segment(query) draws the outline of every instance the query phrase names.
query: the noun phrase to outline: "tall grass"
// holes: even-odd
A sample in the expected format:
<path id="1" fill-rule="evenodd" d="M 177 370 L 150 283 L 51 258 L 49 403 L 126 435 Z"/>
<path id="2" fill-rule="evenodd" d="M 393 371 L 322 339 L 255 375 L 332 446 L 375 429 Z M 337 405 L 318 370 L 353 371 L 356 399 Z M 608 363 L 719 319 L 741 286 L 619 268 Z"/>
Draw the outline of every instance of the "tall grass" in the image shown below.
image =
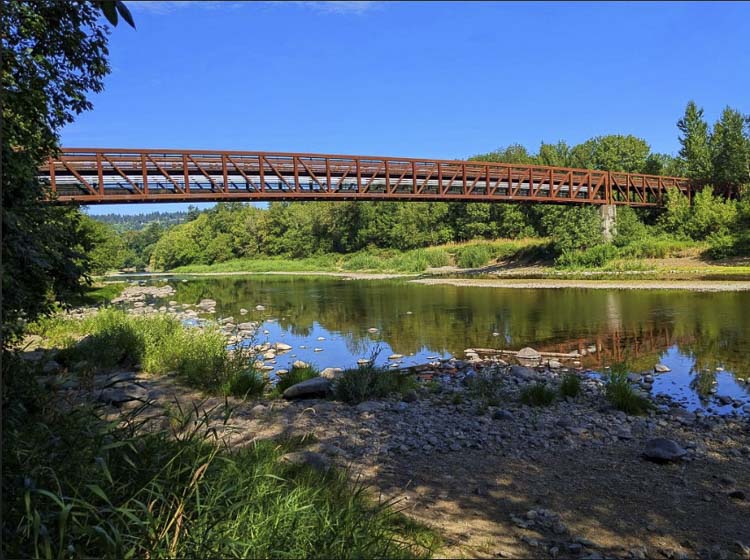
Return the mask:
<path id="1" fill-rule="evenodd" d="M 567 397 L 576 398 L 581 392 L 581 381 L 579 376 L 575 373 L 567 373 L 563 378 L 560 388 L 560 393 L 562 397 Z"/>
<path id="2" fill-rule="evenodd" d="M 228 419 L 228 410 L 198 412 L 178 411 L 172 419 L 175 428 L 146 433 L 139 429 L 144 410 L 133 411 L 115 424 L 102 422 L 93 409 L 80 406 L 66 412 L 53 407 L 47 396 L 40 393 L 32 374 L 24 371 L 19 359 L 11 385 L 26 382 L 23 387 L 11 388 L 4 396 L 2 557 L 20 558 L 176 558 L 330 558 L 363 557 L 392 558 L 427 556 L 439 545 L 436 535 L 398 515 L 389 503 L 379 504 L 369 499 L 363 486 L 350 484 L 343 475 L 333 471 L 325 473 L 279 461 L 283 454 L 304 445 L 304 441 L 265 442 L 238 449 L 229 449 L 217 441 L 207 419 L 217 413 Z"/>
<path id="3" fill-rule="evenodd" d="M 372 399 L 383 398 L 393 394 L 403 394 L 417 387 L 417 383 L 413 375 L 406 375 L 400 372 L 377 367 L 373 365 L 368 365 L 356 368 L 344 370 L 334 387 L 334 398 L 351 404 L 355 404 Z"/>
<path id="4" fill-rule="evenodd" d="M 260 394 L 265 386 L 261 374 L 253 370 L 254 355 L 248 350 L 238 349 L 230 353 L 224 335 L 214 328 L 200 329 L 184 327 L 176 318 L 165 315 L 134 317 L 120 310 L 105 309 L 82 320 L 60 318 L 47 320 L 37 326 L 37 332 L 61 343 L 62 349 L 56 358 L 62 365 L 75 369 L 79 363 L 102 369 L 117 367 L 131 367 L 139 363 L 147 373 L 158 374 L 175 373 L 186 384 L 204 390 L 239 396 L 254 396 Z M 75 342 L 76 336 L 86 335 L 81 341 Z"/>
<path id="5" fill-rule="evenodd" d="M 615 408 L 632 415 L 641 415 L 654 407 L 650 400 L 636 392 L 633 387 L 627 379 L 628 371 L 626 365 L 618 364 L 612 366 L 610 373 L 608 377 L 605 392 L 606 397 Z"/>

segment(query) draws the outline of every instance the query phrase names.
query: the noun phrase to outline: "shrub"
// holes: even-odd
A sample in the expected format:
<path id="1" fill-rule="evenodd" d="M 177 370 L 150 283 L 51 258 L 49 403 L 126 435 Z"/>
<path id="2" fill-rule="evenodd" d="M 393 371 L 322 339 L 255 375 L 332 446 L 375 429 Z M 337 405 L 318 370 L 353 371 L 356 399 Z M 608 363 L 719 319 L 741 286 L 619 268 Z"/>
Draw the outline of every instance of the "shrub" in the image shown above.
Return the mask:
<path id="1" fill-rule="evenodd" d="M 409 375 L 396 371 L 375 367 L 373 364 L 356 368 L 344 370 L 334 388 L 334 395 L 336 399 L 352 404 L 358 403 L 375 398 L 383 398 L 395 393 L 403 394 L 410 390 L 416 388 L 416 381 L 413 375 Z"/>
<path id="2" fill-rule="evenodd" d="M 543 383 L 535 383 L 522 388 L 520 395 L 520 402 L 527 405 L 534 406 L 548 406 L 555 400 L 556 396 L 555 391 Z"/>
<path id="3" fill-rule="evenodd" d="M 653 407 L 653 404 L 645 397 L 637 393 L 627 379 L 627 370 L 622 366 L 613 366 L 607 382 L 605 394 L 610 403 L 617 409 L 632 415 L 638 415 L 643 414 Z"/>
<path id="4" fill-rule="evenodd" d="M 492 260 L 493 256 L 492 247 L 487 243 L 476 243 L 463 246 L 456 251 L 456 259 L 457 265 L 461 268 L 476 268 L 487 265 Z"/>
<path id="5" fill-rule="evenodd" d="M 563 378 L 560 388 L 560 393 L 562 397 L 570 397 L 575 398 L 581 393 L 581 381 L 578 375 L 574 373 L 568 373 Z"/>
<path id="6" fill-rule="evenodd" d="M 296 384 L 319 376 L 319 371 L 315 368 L 311 366 L 309 366 L 302 368 L 298 368 L 294 367 L 285 374 L 279 376 L 279 379 L 276 385 L 276 388 L 279 393 L 283 393 L 288 388 Z"/>
<path id="7" fill-rule="evenodd" d="M 615 246 L 608 244 L 596 245 L 584 250 L 564 250 L 556 261 L 556 265 L 567 268 L 598 268 L 603 266 L 609 261 L 618 257 L 618 252 Z"/>

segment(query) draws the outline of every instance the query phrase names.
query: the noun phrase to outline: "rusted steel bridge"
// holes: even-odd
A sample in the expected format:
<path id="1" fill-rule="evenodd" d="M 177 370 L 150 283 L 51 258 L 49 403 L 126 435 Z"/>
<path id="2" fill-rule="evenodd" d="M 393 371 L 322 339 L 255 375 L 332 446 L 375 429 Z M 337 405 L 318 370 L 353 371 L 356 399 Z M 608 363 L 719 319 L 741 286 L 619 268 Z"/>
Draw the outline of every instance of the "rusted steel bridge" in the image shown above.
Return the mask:
<path id="1" fill-rule="evenodd" d="M 444 201 L 520 202 L 644 206 L 658 206 L 663 203 L 667 189 L 674 187 L 691 200 L 695 186 L 685 178 L 597 170 L 469 161 L 298 153 L 192 150 L 140 149 L 63 148 L 58 157 L 52 158 L 40 169 L 39 178 L 50 185 L 53 200 L 62 203 L 100 204 L 111 203 L 309 200 L 329 201 L 338 200 Z"/>

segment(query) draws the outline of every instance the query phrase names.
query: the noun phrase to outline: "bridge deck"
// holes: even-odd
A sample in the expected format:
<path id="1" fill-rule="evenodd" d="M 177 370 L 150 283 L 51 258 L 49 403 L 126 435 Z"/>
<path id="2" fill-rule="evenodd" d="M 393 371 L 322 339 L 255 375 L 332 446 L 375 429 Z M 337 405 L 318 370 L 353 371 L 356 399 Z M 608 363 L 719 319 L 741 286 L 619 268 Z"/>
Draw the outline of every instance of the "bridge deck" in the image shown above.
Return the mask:
<path id="1" fill-rule="evenodd" d="M 662 204 L 667 188 L 674 187 L 691 199 L 694 187 L 688 179 L 682 178 L 594 170 L 483 162 L 360 156 L 230 151 L 63 148 L 59 157 L 50 160 L 40 171 L 39 178 L 48 183 L 57 202 L 92 204 L 102 203 L 309 200 L 389 200 L 514 202 L 523 201 L 582 204 L 614 204 L 636 206 L 657 206 Z"/>

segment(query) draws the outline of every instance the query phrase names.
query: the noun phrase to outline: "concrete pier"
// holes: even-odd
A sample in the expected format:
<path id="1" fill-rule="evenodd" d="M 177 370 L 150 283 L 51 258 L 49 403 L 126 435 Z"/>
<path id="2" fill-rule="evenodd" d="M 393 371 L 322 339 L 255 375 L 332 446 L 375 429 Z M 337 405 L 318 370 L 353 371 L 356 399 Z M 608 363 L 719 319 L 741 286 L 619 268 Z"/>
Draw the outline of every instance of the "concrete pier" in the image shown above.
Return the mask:
<path id="1" fill-rule="evenodd" d="M 600 215 L 602 223 L 602 230 L 604 238 L 608 243 L 612 241 L 616 233 L 616 206 L 612 204 L 607 204 L 599 206 Z"/>

